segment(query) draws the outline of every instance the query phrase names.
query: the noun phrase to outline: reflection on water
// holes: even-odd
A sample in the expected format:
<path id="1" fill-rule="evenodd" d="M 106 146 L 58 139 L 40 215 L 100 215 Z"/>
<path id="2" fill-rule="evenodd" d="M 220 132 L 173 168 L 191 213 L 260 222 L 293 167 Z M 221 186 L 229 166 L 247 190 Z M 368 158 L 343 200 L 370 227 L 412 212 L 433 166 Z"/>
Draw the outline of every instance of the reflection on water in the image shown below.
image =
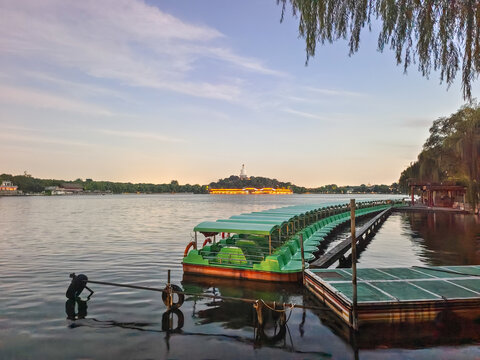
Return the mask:
<path id="1" fill-rule="evenodd" d="M 359 255 L 359 267 L 419 266 L 424 265 L 438 266 L 447 265 L 473 265 L 480 264 L 480 221 L 478 216 L 449 213 L 393 213 L 381 227 L 373 239 Z"/>
<path id="2" fill-rule="evenodd" d="M 197 277 L 183 277 L 180 262 L 193 226 L 200 221 L 291 204 L 331 202 L 343 198 L 330 196 L 248 197 L 176 195 L 146 196 L 98 196 L 50 198 L 0 198 L 0 359 L 68 359 L 91 358 L 125 359 L 204 358 L 216 359 L 267 358 L 289 359 L 293 358 L 338 359 L 373 358 L 480 358 L 478 322 L 465 322 L 446 314 L 430 324 L 364 327 L 356 336 L 326 308 L 310 297 L 301 286 L 247 282 Z M 427 265 L 466 264 L 479 263 L 478 220 L 468 216 L 443 214 L 432 219 L 426 214 L 395 214 L 383 224 L 377 235 L 360 256 L 360 266 Z M 89 301 L 65 301 L 65 291 L 70 282 L 69 273 L 85 273 L 92 280 L 126 283 L 161 288 L 165 287 L 167 269 L 172 269 L 172 282 L 193 293 L 206 293 L 226 296 L 316 306 L 314 310 L 296 309 L 282 316 L 267 309 L 262 315 L 263 329 L 252 305 L 248 303 L 188 296 L 179 311 L 167 312 L 159 293 L 90 284 L 95 293 Z"/>

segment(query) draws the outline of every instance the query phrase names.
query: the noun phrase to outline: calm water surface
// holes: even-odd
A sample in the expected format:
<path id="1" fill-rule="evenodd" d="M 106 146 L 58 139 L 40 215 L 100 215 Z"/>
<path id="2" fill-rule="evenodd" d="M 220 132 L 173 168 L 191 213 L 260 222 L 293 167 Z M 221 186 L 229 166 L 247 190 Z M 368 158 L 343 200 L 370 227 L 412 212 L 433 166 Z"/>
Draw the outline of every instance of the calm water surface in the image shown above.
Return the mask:
<path id="1" fill-rule="evenodd" d="M 162 319 L 165 309 L 159 293 L 95 285 L 91 286 L 95 293 L 85 308 L 76 308 L 73 319 L 64 294 L 69 283 L 69 272 L 85 273 L 93 280 L 127 283 L 156 287 L 165 286 L 167 269 L 172 269 L 172 281 L 189 291 L 216 293 L 229 296 L 319 305 L 302 287 L 201 278 L 183 278 L 181 260 L 185 246 L 190 240 L 193 226 L 204 220 L 222 218 L 241 213 L 295 204 L 348 201 L 348 197 L 319 195 L 267 196 L 149 195 L 114 196 L 42 197 L 0 198 L 0 359 L 122 359 L 207 358 L 212 359 L 277 358 L 320 359 L 391 358 L 442 359 L 457 358 L 480 359 L 478 324 L 455 324 L 455 335 L 441 323 L 415 328 L 386 327 L 382 329 L 365 329 L 355 336 L 327 310 L 304 311 L 297 309 L 292 312 L 286 332 L 275 337 L 275 328 L 268 329 L 267 338 L 255 336 L 252 306 L 248 304 L 188 297 L 178 314 L 174 316 L 173 328 L 183 319 L 183 327 L 174 331 L 162 331 Z M 393 214 L 383 225 L 373 240 L 360 255 L 359 266 L 367 267 L 425 265 L 480 264 L 480 225 L 477 217 L 460 215 Z M 337 241 L 345 235 L 338 234 Z"/>

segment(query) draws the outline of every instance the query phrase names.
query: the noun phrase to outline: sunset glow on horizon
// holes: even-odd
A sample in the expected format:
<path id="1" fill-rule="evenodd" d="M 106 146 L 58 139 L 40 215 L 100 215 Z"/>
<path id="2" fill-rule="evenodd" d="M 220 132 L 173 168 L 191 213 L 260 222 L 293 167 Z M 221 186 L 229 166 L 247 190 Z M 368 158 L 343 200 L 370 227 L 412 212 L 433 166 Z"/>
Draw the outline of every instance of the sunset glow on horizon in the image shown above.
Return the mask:
<path id="1" fill-rule="evenodd" d="M 319 47 L 316 55 L 305 67 L 305 42 L 298 37 L 298 20 L 288 13 L 280 24 L 281 8 L 275 1 L 231 1 L 185 2 L 130 0 L 78 1 L 48 0 L 15 2 L 0 0 L 0 173 L 22 174 L 26 171 L 36 177 L 72 180 L 77 178 L 129 182 L 206 184 L 231 175 L 238 175 L 242 164 L 246 165 L 249 175 L 269 177 L 307 187 L 326 185 L 390 184 L 397 181 L 402 170 L 415 160 L 423 145 L 433 120 L 454 113 L 463 103 L 459 80 L 448 90 L 433 72 L 428 80 L 422 77 L 413 66 L 405 76 L 402 66 L 395 66 L 394 53 L 387 49 L 381 54 L 376 50 L 378 30 L 364 31 L 359 53 L 349 57 L 345 41 Z M 473 83 L 472 97 L 480 97 L 479 83 Z"/>

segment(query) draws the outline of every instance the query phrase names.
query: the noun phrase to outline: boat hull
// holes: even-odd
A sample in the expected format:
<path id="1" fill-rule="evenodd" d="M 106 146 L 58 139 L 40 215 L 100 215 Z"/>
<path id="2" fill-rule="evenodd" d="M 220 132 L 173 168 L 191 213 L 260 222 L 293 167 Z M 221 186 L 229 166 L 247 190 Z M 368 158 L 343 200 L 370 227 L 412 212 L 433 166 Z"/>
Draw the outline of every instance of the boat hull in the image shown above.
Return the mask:
<path id="1" fill-rule="evenodd" d="M 245 280 L 251 280 L 275 282 L 302 282 L 303 277 L 301 272 L 287 273 L 282 273 L 262 271 L 254 270 L 212 266 L 191 264 L 183 263 L 183 267 L 184 273 L 189 274 L 204 275 L 209 276 L 229 278 Z"/>

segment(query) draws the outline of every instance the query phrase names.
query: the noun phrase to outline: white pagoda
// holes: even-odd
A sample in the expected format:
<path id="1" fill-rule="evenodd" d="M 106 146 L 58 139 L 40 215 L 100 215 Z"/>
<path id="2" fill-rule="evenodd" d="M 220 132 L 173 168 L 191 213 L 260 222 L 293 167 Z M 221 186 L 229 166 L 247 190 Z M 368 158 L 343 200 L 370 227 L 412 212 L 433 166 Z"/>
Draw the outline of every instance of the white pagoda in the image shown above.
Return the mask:
<path id="1" fill-rule="evenodd" d="M 241 173 L 240 171 L 240 176 L 239 176 L 241 180 L 243 180 L 248 179 L 248 177 L 246 171 L 245 166 L 246 165 L 242 164 Z"/>

